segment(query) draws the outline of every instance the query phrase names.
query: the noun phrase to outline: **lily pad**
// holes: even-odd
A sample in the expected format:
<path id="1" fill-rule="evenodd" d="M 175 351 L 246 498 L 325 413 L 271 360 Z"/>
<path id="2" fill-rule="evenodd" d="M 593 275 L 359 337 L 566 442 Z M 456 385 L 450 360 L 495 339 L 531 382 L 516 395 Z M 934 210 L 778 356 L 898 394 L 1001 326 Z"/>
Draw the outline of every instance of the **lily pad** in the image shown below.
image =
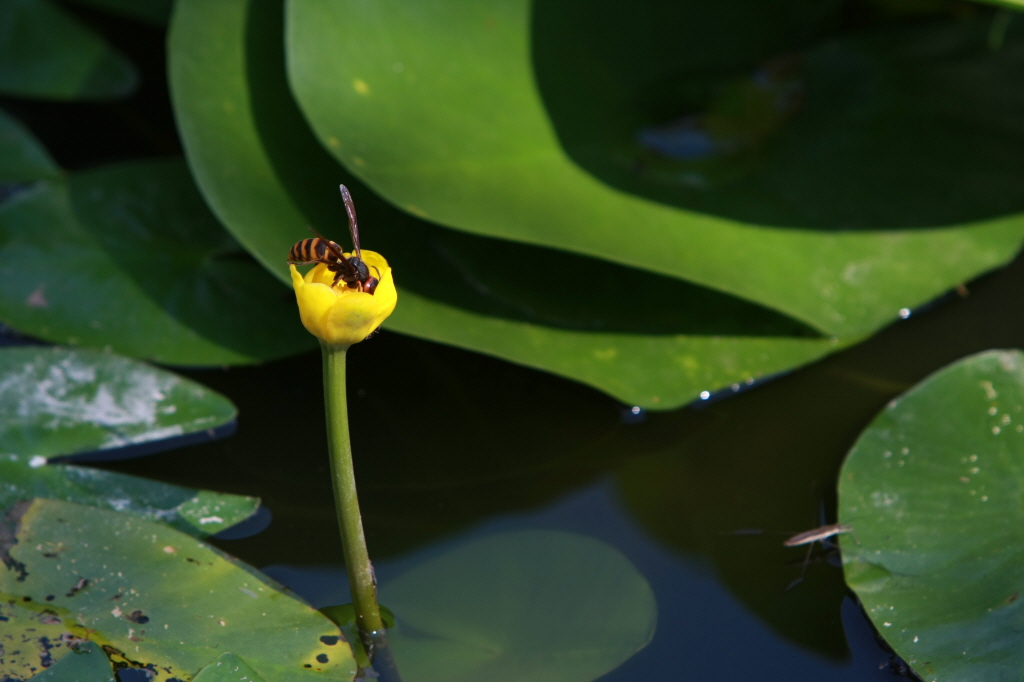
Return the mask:
<path id="1" fill-rule="evenodd" d="M 29 458 L 16 455 L 0 455 L 0 510 L 8 509 L 17 501 L 35 498 L 50 498 L 128 513 L 166 524 L 188 534 L 199 537 L 215 534 L 236 525 L 254 514 L 259 506 L 259 498 L 181 487 L 147 479 L 89 467 L 54 464 L 32 466 Z"/>
<path id="2" fill-rule="evenodd" d="M 133 64 L 122 54 L 64 10 L 48 0 L 4 0 L 0 5 L 0 22 L 5 36 L 0 42 L 0 93 L 15 96 L 62 100 L 85 99 L 93 100 L 124 97 L 134 90 L 138 81 L 138 74 Z"/>
<path id="3" fill-rule="evenodd" d="M 32 677 L 35 682 L 116 682 L 109 659 L 99 646 L 92 642 L 83 642 L 72 648 L 70 654 L 64 656 L 55 664 Z"/>
<path id="4" fill-rule="evenodd" d="M 598 540 L 557 531 L 521 531 L 490 536 L 467 544 L 424 563 L 382 586 L 381 599 L 396 615 L 397 627 L 387 633 L 400 672 L 420 682 L 509 682 L 525 680 L 540 682 L 589 682 L 616 668 L 650 642 L 656 626 L 656 607 L 653 592 L 645 579 L 621 553 Z"/>
<path id="5" fill-rule="evenodd" d="M 189 162 L 213 210 L 231 231 L 271 270 L 285 280 L 284 258 L 293 242 L 308 236 L 307 224 L 331 236 L 344 229 L 345 215 L 335 184 L 343 182 L 352 188 L 360 218 L 363 245 L 385 254 L 394 268 L 402 299 L 386 328 L 490 354 L 580 380 L 634 404 L 667 410 L 696 398 L 700 392 L 778 372 L 815 359 L 841 346 L 798 322 L 757 305 L 678 280 L 575 255 L 458 233 L 402 213 L 369 192 L 321 149 L 292 100 L 284 74 L 283 53 L 276 50 L 283 28 L 280 6 L 239 1 L 212 4 L 186 0 L 178 4 L 170 35 L 172 93 Z"/>
<path id="6" fill-rule="evenodd" d="M 982 681 L 1016 678 L 1024 667 L 1024 614 L 1020 597 L 1024 587 L 1024 518 L 1021 511 L 1024 451 L 1024 354 L 1018 351 L 987 351 L 944 368 L 889 404 L 862 434 L 842 467 L 839 485 L 839 521 L 853 530 L 841 538 L 845 575 L 881 636 L 926 680 L 963 679 Z"/>
<path id="7" fill-rule="evenodd" d="M 745 3 L 726 13 L 718 3 L 678 6 L 683 19 L 674 24 L 643 3 L 623 13 L 620 3 L 565 5 L 526 2 L 435 2 L 290 0 L 286 20 L 289 81 L 302 110 L 323 146 L 369 186 L 406 212 L 465 231 L 577 252 L 692 281 L 771 307 L 830 335 L 855 336 L 873 332 L 898 315 L 985 271 L 1011 260 L 1024 234 L 1019 191 L 993 190 L 995 185 L 1020 188 L 1014 151 L 1020 144 L 1015 87 L 1024 69 L 1020 35 L 1013 34 L 1002 51 L 989 52 L 984 30 L 974 21 L 904 49 L 901 34 L 875 39 L 897 56 L 860 51 L 826 40 L 817 52 L 809 51 L 806 116 L 793 116 L 804 128 L 773 122 L 768 141 L 756 142 L 753 163 L 760 169 L 781 165 L 783 181 L 799 174 L 808 190 L 792 197 L 767 180 L 758 200 L 798 208 L 833 202 L 817 211 L 815 224 L 767 216 L 762 221 L 716 213 L 717 206 L 734 207 L 746 200 L 731 188 L 673 187 L 674 204 L 609 187 L 607 178 L 578 165 L 556 127 L 561 119 L 544 93 L 553 77 L 565 101 L 586 102 L 590 116 L 630 105 L 628 87 L 642 79 L 651 97 L 675 97 L 707 86 L 705 74 L 736 76 L 783 51 L 800 50 L 822 29 L 807 17 L 808 3 L 790 2 L 782 7 Z M 850 207 L 850 217 L 873 199 L 871 187 L 882 177 L 888 194 L 901 195 L 907 182 L 930 191 L 899 226 L 846 218 L 834 206 Z M 845 179 L 867 139 L 882 131 L 902 145 L 868 159 L 863 192 Z M 952 224 L 935 219 L 930 205 L 981 194 L 987 203 Z M 647 71 L 625 80 L 604 63 L 626 53 L 648 56 Z M 965 129 L 984 138 L 983 157 L 965 178 L 961 143 Z M 892 93 L 945 104 L 936 117 L 909 112 Z M 936 159 L 959 181 L 957 196 L 933 191 Z M 890 175 L 913 158 L 922 177 Z M 772 33 L 791 15 L 797 30 L 779 39 Z M 750 48 L 742 37 L 766 28 L 768 38 Z M 589 41 L 587 32 L 599 21 L 610 38 Z M 587 153 L 603 142 L 617 155 L 619 140 L 588 140 Z M 583 64 L 554 75 L 544 69 L 569 62 Z M 852 72 L 862 86 L 852 93 L 843 89 Z M 822 143 L 849 128 L 836 150 Z M 639 172 L 628 162 L 620 176 Z M 843 180 L 820 189 L 827 177 Z M 587 88 L 585 101 L 573 95 Z M 952 145 L 958 154 L 942 155 Z"/>
<path id="8" fill-rule="evenodd" d="M 263 678 L 244 661 L 236 655 L 231 653 L 224 653 L 213 662 L 205 667 L 193 678 L 193 682 L 266 682 Z"/>
<path id="9" fill-rule="evenodd" d="M 52 342 L 110 348 L 119 353 L 173 364 L 208 365 L 249 363 L 284 356 L 313 347 L 313 340 L 298 324 L 293 300 L 225 233 L 205 207 L 180 159 L 130 162 L 70 175 L 67 181 L 40 182 L 0 203 L 0 232 L 5 240 L 0 262 L 0 319 L 18 330 Z"/>
<path id="10" fill-rule="evenodd" d="M 62 173 L 60 169 L 44 148 L 25 126 L 2 110 L 0 110 L 0 183 L 25 182 L 40 179 L 50 179 L 60 177 Z M 0 188 L 0 198 L 4 192 Z"/>
<path id="11" fill-rule="evenodd" d="M 0 575 L 0 591 L 8 601 L 31 605 L 62 633 L 101 644 L 117 668 L 126 667 L 147 671 L 154 682 L 191 678 L 226 651 L 237 654 L 265 679 L 351 680 L 357 669 L 338 628 L 311 607 L 277 590 L 252 568 L 228 558 L 207 545 L 162 525 L 120 513 L 51 500 L 36 500 L 9 513 L 2 530 L 5 569 Z M 5 632 L 37 636 L 26 628 L 12 631 L 5 627 Z"/>
<path id="12" fill-rule="evenodd" d="M 197 383 L 166 371 L 107 352 L 40 347 L 0 348 L 0 450 L 27 456 L 49 457 L 123 447 L 205 432 L 231 423 L 238 414 L 234 405 L 223 396 Z"/>

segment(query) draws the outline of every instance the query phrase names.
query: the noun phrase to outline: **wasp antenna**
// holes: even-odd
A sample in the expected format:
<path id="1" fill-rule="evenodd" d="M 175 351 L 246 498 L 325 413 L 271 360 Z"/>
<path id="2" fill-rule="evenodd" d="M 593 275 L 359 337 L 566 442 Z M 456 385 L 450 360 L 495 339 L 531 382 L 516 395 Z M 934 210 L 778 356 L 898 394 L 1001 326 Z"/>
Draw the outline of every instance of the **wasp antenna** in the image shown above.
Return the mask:
<path id="1" fill-rule="evenodd" d="M 357 217 L 352 198 L 350 192 L 344 184 L 340 184 L 339 186 L 348 217 L 349 228 L 355 252 L 357 257 L 361 258 L 361 251 L 358 230 Z"/>

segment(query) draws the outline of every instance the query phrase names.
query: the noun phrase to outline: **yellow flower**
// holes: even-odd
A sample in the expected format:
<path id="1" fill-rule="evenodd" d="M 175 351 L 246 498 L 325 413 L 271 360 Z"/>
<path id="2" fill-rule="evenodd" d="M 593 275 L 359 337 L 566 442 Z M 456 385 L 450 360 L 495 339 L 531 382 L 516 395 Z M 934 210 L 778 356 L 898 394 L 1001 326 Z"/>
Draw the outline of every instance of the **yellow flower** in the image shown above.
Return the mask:
<path id="1" fill-rule="evenodd" d="M 382 255 L 362 249 L 362 259 L 369 269 L 371 275 L 381 280 L 372 294 L 358 291 L 347 286 L 345 282 L 339 281 L 337 286 L 333 286 L 335 275 L 325 264 L 317 264 L 304 276 L 299 273 L 293 264 L 289 266 L 302 322 L 307 330 L 326 344 L 333 346 L 346 347 L 363 340 L 373 332 L 393 311 L 397 302 L 397 293 L 390 268 Z M 344 254 L 349 258 L 355 254 Z"/>

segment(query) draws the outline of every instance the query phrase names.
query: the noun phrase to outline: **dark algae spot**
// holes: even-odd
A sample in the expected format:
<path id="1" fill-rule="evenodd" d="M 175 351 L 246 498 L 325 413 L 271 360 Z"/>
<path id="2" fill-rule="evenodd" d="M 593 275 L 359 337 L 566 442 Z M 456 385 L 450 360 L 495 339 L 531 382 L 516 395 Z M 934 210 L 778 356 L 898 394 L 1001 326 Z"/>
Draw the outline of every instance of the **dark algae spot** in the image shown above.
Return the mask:
<path id="1" fill-rule="evenodd" d="M 324 635 L 319 638 L 320 642 L 328 646 L 333 646 L 337 644 L 340 638 L 337 636 L 332 636 Z"/>
<path id="2" fill-rule="evenodd" d="M 328 663 L 329 659 L 327 655 L 325 654 L 320 654 L 318 655 L 317 655 L 316 659 L 319 663 L 324 664 Z"/>
<path id="3" fill-rule="evenodd" d="M 141 610 L 136 609 L 129 614 L 125 616 L 126 619 L 132 622 L 139 624 L 144 624 L 150 621 L 149 616 L 145 616 Z"/>

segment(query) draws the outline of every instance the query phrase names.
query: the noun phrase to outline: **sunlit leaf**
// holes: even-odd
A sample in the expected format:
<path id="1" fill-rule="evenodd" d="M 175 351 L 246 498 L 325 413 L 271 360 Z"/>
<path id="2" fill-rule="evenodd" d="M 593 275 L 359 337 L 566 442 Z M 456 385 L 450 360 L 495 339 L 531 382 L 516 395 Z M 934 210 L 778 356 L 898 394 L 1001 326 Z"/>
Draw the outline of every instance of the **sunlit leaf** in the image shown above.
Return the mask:
<path id="1" fill-rule="evenodd" d="M 26 127 L 2 110 L 0 110 L 0 183 L 25 182 L 40 179 L 54 178 L 61 176 L 61 171 L 45 149 Z M 0 188 L 0 201 L 5 193 Z"/>
<path id="2" fill-rule="evenodd" d="M 309 236 L 306 224 L 344 242 L 345 218 L 336 183 L 351 185 L 360 217 L 362 244 L 385 254 L 394 267 L 401 300 L 386 328 L 486 353 L 567 376 L 604 390 L 627 402 L 655 408 L 672 408 L 696 398 L 699 393 L 804 364 L 840 347 L 800 323 L 756 305 L 677 280 L 576 255 L 463 234 L 441 228 L 394 209 L 361 186 L 319 147 L 292 101 L 284 75 L 283 54 L 277 50 L 282 29 L 281 7 L 240 1 L 216 3 L 186 1 L 178 3 L 170 38 L 172 92 L 190 165 L 213 210 L 246 247 L 279 277 L 285 278 L 284 256 L 295 241 Z"/>
<path id="3" fill-rule="evenodd" d="M 235 654 L 229 653 L 224 653 L 213 662 L 205 667 L 193 678 L 193 682 L 265 682 L 264 678 L 254 671 L 248 664 Z"/>
<path id="4" fill-rule="evenodd" d="M 381 587 L 381 599 L 397 617 L 397 628 L 388 634 L 396 662 L 403 675 L 421 682 L 509 682 L 527 680 L 538 682 L 589 682 L 614 669 L 650 642 L 657 622 L 654 595 L 646 580 L 622 554 L 604 543 L 583 536 L 553 531 L 521 531 L 487 537 L 454 549 L 411 570 Z"/>
<path id="5" fill-rule="evenodd" d="M 880 634 L 925 680 L 1001 680 L 1017 677 L 1024 666 L 1021 562 L 1024 557 L 1024 519 L 1021 502 L 1024 463 L 1024 356 L 1018 351 L 990 351 L 966 358 L 936 373 L 886 407 L 861 436 L 842 467 L 839 485 L 839 521 L 853 530 L 840 538 L 846 578 Z"/>
<path id="6" fill-rule="evenodd" d="M 0 510 L 10 508 L 16 501 L 37 498 L 50 498 L 133 514 L 169 525 L 193 536 L 212 535 L 237 524 L 254 514 L 260 504 L 257 498 L 180 487 L 147 479 L 89 467 L 54 464 L 33 466 L 27 457 L 15 455 L 0 455 Z"/>
<path id="7" fill-rule="evenodd" d="M 0 204 L 0 232 L 5 246 L 0 254 L 0 319 L 20 331 L 57 343 L 110 348 L 120 353 L 173 364 L 212 365 L 253 362 L 287 355 L 312 347 L 312 338 L 298 325 L 293 298 L 246 255 L 208 212 L 180 160 L 130 162 L 70 175 L 67 181 L 40 182 Z"/>
<path id="8" fill-rule="evenodd" d="M 833 5 L 826 3 L 641 3 L 624 12 L 621 3 L 436 2 L 289 0 L 287 20 L 288 77 L 299 104 L 324 147 L 376 191 L 406 212 L 461 230 L 575 251 L 678 277 L 764 304 L 838 337 L 870 333 L 909 309 L 1013 257 L 1024 233 L 1017 147 L 1021 147 L 1019 81 L 1024 68 L 1019 34 L 1011 34 L 1003 51 L 988 50 L 985 21 L 955 22 L 916 31 L 807 44 L 829 26 Z M 716 178 L 712 169 L 680 163 L 656 174 L 635 137 L 695 112 L 720 118 L 695 120 L 696 132 L 741 130 L 722 148 L 749 147 Z M 794 96 L 807 96 L 802 106 L 784 99 L 753 107 L 775 117 L 779 107 L 793 107 L 786 120 L 721 120 L 729 112 L 749 113 L 750 98 L 787 68 L 796 69 Z M 724 87 L 740 93 L 708 109 Z"/>
<path id="9" fill-rule="evenodd" d="M 120 513 L 50 500 L 37 500 L 8 514 L 3 531 L 6 569 L 0 575 L 0 590 L 9 600 L 31 605 L 61 631 L 102 645 L 114 664 L 149 671 L 154 682 L 191 678 L 226 651 L 234 652 L 267 680 L 351 680 L 356 670 L 350 651 L 335 625 L 310 607 L 279 591 L 250 567 L 229 559 L 210 547 L 165 526 Z M 11 634 L 30 636 L 27 626 Z"/>
<path id="10" fill-rule="evenodd" d="M 47 457 L 123 447 L 208 431 L 225 425 L 236 419 L 236 408 L 227 398 L 192 381 L 146 364 L 106 352 L 30 346 L 0 348 L 0 450 L 22 455 Z"/>
<path id="11" fill-rule="evenodd" d="M 0 41 L 0 93 L 16 96 L 63 100 L 72 99 L 108 99 L 126 96 L 136 87 L 138 75 L 132 63 L 99 36 L 49 0 L 4 0 L 0 5 L 0 24 L 3 28 L 3 37 Z"/>

